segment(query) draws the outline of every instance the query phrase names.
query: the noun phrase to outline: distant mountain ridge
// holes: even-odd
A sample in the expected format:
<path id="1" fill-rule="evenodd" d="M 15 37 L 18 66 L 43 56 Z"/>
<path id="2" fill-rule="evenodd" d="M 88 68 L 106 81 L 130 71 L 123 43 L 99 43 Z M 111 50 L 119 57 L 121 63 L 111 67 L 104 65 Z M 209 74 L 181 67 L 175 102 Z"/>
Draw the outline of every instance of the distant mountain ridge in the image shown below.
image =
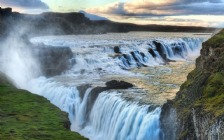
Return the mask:
<path id="1" fill-rule="evenodd" d="M 89 18 L 89 19 L 94 21 L 103 20 L 110 20 L 108 19 L 104 17 L 103 17 L 93 14 L 88 13 L 82 10 L 80 10 L 79 13 L 81 13 L 85 15 L 85 17 Z"/>
<path id="2" fill-rule="evenodd" d="M 196 27 L 186 26 L 174 26 L 152 25 L 138 25 L 130 23 L 120 23 L 107 20 L 103 17 L 99 17 L 99 16 L 86 13 L 79 13 L 75 12 L 67 13 L 63 13 L 47 12 L 37 15 L 23 14 L 16 12 L 12 12 L 11 8 L 4 9 L 0 8 L 0 35 L 1 39 L 5 37 L 12 31 L 19 31 L 23 27 L 23 34 L 30 36 L 53 35 L 60 35 L 83 34 L 90 34 L 117 33 L 135 31 L 149 31 L 172 32 L 214 32 L 217 28 Z"/>

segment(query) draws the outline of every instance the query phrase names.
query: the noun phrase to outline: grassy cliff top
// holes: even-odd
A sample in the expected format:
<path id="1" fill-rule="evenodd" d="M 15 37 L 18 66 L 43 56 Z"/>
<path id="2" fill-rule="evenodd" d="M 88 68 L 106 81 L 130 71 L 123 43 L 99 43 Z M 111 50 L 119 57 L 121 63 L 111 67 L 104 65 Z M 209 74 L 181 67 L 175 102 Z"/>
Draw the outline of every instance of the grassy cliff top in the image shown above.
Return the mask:
<path id="1" fill-rule="evenodd" d="M 32 140 L 36 139 L 47 140 L 82 140 L 86 139 L 77 133 L 69 131 L 70 124 L 67 117 L 67 114 L 61 111 L 47 100 L 40 96 L 32 94 L 26 91 L 17 89 L 10 84 L 7 79 L 4 75 L 0 74 L 0 140 Z"/>
<path id="2" fill-rule="evenodd" d="M 203 44 L 206 46 L 210 46 L 217 47 L 221 45 L 224 45 L 224 30 L 222 30 Z"/>

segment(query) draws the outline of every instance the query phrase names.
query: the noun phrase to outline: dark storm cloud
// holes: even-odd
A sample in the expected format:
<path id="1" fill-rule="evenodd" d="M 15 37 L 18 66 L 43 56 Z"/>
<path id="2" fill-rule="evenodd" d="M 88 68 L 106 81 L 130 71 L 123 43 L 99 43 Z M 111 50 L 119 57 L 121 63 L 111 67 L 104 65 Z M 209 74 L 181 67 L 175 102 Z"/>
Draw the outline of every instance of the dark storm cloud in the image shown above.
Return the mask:
<path id="1" fill-rule="evenodd" d="M 6 6 L 13 7 L 20 7 L 30 9 L 36 8 L 34 9 L 49 9 L 48 5 L 43 2 L 40 0 L 0 0 L 0 4 L 2 4 Z"/>

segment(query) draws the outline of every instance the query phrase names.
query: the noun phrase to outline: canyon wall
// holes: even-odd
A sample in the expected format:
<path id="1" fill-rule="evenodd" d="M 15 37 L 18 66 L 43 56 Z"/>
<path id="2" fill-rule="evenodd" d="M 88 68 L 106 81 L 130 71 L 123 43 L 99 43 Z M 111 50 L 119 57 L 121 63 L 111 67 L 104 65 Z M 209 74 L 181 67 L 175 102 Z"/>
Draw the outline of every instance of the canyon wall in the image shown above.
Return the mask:
<path id="1" fill-rule="evenodd" d="M 192 140 L 196 139 L 201 140 L 224 140 L 224 29 L 217 34 L 207 41 L 203 43 L 203 47 L 201 51 L 201 55 L 196 61 L 196 68 L 188 75 L 187 80 L 181 87 L 175 99 L 166 103 L 163 107 L 161 115 L 161 126 L 163 130 L 165 139 L 177 139 Z"/>

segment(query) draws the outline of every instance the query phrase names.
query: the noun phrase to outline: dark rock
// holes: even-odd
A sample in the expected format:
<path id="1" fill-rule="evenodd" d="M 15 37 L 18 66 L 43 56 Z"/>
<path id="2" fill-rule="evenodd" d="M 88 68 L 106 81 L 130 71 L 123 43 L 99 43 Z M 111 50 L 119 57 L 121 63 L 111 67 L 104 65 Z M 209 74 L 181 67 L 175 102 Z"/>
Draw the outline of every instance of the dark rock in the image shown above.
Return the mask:
<path id="1" fill-rule="evenodd" d="M 155 44 L 156 49 L 159 54 L 163 59 L 165 62 L 166 63 L 167 62 L 167 58 L 166 53 L 164 49 L 165 48 L 163 48 L 161 43 L 156 41 L 153 41 L 154 46 Z"/>
<path id="2" fill-rule="evenodd" d="M 83 84 L 85 85 L 81 85 L 77 87 L 78 92 L 79 90 L 79 95 L 82 100 L 84 96 L 87 89 L 91 87 L 91 85 L 89 84 Z"/>
<path id="3" fill-rule="evenodd" d="M 165 64 L 167 64 L 169 62 L 175 62 L 175 60 L 168 59 L 167 55 L 161 43 L 156 41 L 153 41 L 153 43 L 156 47 L 156 49 L 159 54 L 162 58 Z M 151 52 L 153 55 L 152 51 Z"/>
<path id="4" fill-rule="evenodd" d="M 8 8 L 10 7 L 2 9 L 0 6 L 0 14 L 3 16 L 8 16 L 12 14 L 12 8 Z"/>
<path id="5" fill-rule="evenodd" d="M 152 57 L 156 58 L 154 57 L 156 57 L 155 51 L 154 53 L 153 49 L 150 48 L 148 52 L 152 55 Z"/>
<path id="6" fill-rule="evenodd" d="M 108 89 L 125 89 L 133 87 L 134 86 L 130 83 L 123 81 L 111 80 L 113 81 L 110 81 L 106 82 L 106 85 Z"/>
<path id="7" fill-rule="evenodd" d="M 92 89 L 89 95 L 88 99 L 87 103 L 88 101 L 87 107 L 85 108 L 87 108 L 85 113 L 87 114 L 84 116 L 91 116 L 89 115 L 96 100 L 100 93 L 109 89 L 105 87 L 96 87 Z M 88 119 L 87 117 L 86 119 Z"/>
<path id="8" fill-rule="evenodd" d="M 71 124 L 69 120 L 65 120 L 67 121 L 64 121 L 64 127 L 69 130 L 70 130 L 70 128 Z M 67 113 L 67 115 L 68 115 L 68 114 Z"/>
<path id="9" fill-rule="evenodd" d="M 121 53 L 120 48 L 117 46 L 114 47 L 114 52 L 117 53 Z"/>

